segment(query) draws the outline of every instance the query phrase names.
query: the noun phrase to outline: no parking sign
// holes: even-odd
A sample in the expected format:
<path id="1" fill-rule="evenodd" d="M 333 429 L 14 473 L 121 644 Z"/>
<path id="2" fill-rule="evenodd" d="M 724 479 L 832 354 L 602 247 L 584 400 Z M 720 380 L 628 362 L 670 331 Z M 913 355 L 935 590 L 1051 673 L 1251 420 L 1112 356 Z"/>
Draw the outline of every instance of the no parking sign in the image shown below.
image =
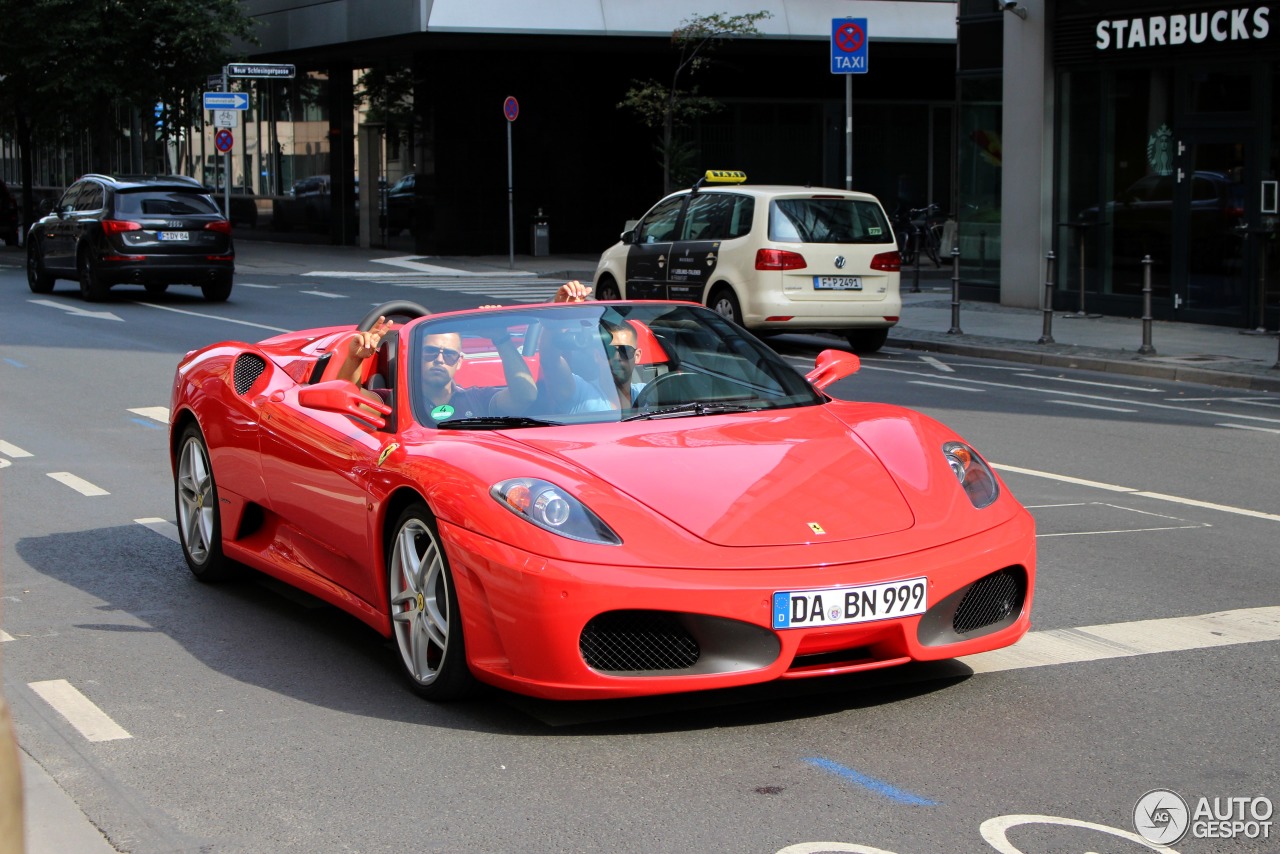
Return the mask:
<path id="1" fill-rule="evenodd" d="M 215 146 L 219 151 L 224 153 L 228 152 L 233 148 L 234 142 L 234 137 L 232 131 L 226 128 L 222 128 L 217 131 L 214 140 Z"/>
<path id="2" fill-rule="evenodd" d="M 831 73 L 836 74 L 868 73 L 868 31 L 866 18 L 838 18 L 832 20 L 831 53 Z"/>

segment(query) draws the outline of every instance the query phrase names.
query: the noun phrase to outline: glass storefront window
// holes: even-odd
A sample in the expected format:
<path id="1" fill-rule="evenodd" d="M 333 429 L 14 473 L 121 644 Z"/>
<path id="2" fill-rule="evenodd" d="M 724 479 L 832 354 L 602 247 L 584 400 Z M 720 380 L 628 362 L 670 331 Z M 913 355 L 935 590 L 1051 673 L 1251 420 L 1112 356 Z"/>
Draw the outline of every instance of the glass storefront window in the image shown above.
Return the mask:
<path id="1" fill-rule="evenodd" d="M 1000 270 L 1000 243 L 1002 164 L 1001 134 L 1002 128 L 1001 78 L 961 78 L 960 86 L 958 170 L 957 174 L 958 200 L 957 221 L 962 277 L 966 284 L 998 286 Z"/>

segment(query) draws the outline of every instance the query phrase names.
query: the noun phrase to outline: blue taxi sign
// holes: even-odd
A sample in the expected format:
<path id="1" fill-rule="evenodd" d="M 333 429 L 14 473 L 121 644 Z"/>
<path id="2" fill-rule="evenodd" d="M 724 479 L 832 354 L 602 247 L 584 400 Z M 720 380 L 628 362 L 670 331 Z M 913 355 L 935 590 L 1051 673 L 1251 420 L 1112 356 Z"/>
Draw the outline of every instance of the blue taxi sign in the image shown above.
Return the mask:
<path id="1" fill-rule="evenodd" d="M 868 30 L 866 18 L 837 18 L 832 20 L 831 51 L 831 74 L 856 74 L 868 72 Z"/>

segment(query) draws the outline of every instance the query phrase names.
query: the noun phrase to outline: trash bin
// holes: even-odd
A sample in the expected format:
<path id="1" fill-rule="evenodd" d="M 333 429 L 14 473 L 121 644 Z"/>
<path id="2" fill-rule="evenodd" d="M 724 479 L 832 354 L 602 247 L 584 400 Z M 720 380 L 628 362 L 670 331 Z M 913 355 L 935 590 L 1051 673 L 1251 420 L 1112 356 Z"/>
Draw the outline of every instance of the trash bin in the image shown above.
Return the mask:
<path id="1" fill-rule="evenodd" d="M 540 207 L 532 220 L 531 231 L 531 238 L 532 256 L 537 257 L 544 257 L 549 256 L 549 222 Z"/>

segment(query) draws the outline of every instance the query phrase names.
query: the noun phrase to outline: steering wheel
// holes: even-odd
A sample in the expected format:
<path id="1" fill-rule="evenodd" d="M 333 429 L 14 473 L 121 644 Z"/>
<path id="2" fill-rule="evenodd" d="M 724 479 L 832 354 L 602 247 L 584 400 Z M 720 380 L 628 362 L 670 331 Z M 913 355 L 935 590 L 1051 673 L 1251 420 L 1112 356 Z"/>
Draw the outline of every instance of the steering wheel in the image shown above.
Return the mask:
<path id="1" fill-rule="evenodd" d="M 379 317 L 402 317 L 406 319 L 414 319 L 425 316 L 431 313 L 427 308 L 415 302 L 402 300 L 394 300 L 382 304 L 372 309 L 359 323 L 356 327 L 357 331 L 367 331 L 373 328 Z"/>
<path id="2" fill-rule="evenodd" d="M 697 391 L 698 375 L 681 371 L 676 371 L 658 375 L 641 389 L 634 405 L 640 407 L 666 404 L 675 402 L 691 402 L 699 397 L 697 393 L 689 397 L 688 392 Z M 686 401 L 680 399 L 688 396 Z"/>

